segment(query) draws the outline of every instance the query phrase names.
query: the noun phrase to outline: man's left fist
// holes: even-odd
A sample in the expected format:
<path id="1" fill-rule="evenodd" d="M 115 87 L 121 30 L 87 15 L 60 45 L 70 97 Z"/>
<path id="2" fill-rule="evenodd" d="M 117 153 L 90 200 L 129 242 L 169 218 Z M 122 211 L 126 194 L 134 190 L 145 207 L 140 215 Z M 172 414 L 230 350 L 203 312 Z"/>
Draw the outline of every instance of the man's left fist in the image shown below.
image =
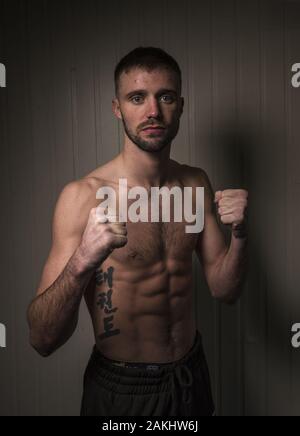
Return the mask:
<path id="1" fill-rule="evenodd" d="M 220 216 L 222 223 L 227 224 L 231 224 L 233 229 L 240 225 L 244 223 L 246 216 L 247 203 L 248 193 L 246 190 L 238 189 L 229 189 L 222 191 L 216 191 L 215 196 L 214 202 L 218 205 L 218 212 Z"/>

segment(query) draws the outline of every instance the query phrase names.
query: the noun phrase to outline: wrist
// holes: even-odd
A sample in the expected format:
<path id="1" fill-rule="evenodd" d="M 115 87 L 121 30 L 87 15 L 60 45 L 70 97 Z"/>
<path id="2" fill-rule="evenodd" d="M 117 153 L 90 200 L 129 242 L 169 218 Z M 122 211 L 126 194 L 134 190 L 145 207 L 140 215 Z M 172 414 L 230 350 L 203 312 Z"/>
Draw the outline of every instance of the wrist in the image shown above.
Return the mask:
<path id="1" fill-rule="evenodd" d="M 76 275 L 81 276 L 90 273 L 90 274 L 94 273 L 97 268 L 103 263 L 108 256 L 113 250 L 109 250 L 107 253 L 107 250 L 99 255 L 97 261 L 90 261 L 87 254 L 84 245 L 80 244 L 75 251 L 71 259 L 71 265 Z"/>
<path id="2" fill-rule="evenodd" d="M 70 260 L 68 266 L 72 273 L 76 276 L 81 276 L 85 274 L 93 271 L 93 267 L 89 266 L 87 262 L 83 251 L 81 246 L 78 246 Z"/>
<path id="3" fill-rule="evenodd" d="M 244 221 L 241 223 L 237 224 L 233 224 L 232 227 L 231 232 L 232 230 L 232 235 L 237 239 L 246 239 L 248 235 L 248 231 L 246 222 Z"/>

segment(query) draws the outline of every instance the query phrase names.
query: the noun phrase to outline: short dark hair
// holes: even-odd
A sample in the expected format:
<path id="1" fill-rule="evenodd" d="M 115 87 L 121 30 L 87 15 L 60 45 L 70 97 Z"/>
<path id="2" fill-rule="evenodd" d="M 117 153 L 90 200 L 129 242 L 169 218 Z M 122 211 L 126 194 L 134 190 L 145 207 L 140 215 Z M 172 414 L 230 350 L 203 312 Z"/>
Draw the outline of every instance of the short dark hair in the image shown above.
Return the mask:
<path id="1" fill-rule="evenodd" d="M 119 87 L 119 83 L 120 75 L 124 72 L 128 72 L 134 68 L 140 68 L 149 71 L 156 69 L 163 68 L 171 71 L 177 74 L 179 82 L 180 93 L 181 91 L 182 81 L 180 68 L 178 64 L 174 58 L 163 50 L 159 48 L 153 47 L 137 47 L 122 58 L 117 65 L 114 72 L 115 92 L 117 97 Z"/>

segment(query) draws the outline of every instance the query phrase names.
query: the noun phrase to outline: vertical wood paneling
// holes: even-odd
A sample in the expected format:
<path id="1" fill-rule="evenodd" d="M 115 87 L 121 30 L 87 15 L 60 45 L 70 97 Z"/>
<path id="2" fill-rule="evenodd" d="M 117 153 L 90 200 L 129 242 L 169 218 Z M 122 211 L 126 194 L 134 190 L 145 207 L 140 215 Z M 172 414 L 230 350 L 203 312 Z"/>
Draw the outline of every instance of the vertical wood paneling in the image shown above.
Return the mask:
<path id="1" fill-rule="evenodd" d="M 287 288 L 289 291 L 288 297 L 290 305 L 290 309 L 289 313 L 290 317 L 289 324 L 290 328 L 294 323 L 298 323 L 300 319 L 299 291 L 300 287 L 299 264 L 298 250 L 300 245 L 299 234 L 297 230 L 300 220 L 300 209 L 298 203 L 295 199 L 300 197 L 300 184 L 299 169 L 300 155 L 299 151 L 300 137 L 299 121 L 300 105 L 300 90 L 291 87 L 290 81 L 291 75 L 291 67 L 294 63 L 299 62 L 300 56 L 299 44 L 300 38 L 300 2 L 286 1 L 285 18 L 285 64 L 287 77 L 286 84 L 286 109 L 287 131 L 287 158 L 286 162 L 287 176 L 287 199 L 286 220 L 287 256 L 286 260 L 287 266 Z M 299 349 L 291 349 L 290 354 L 290 376 L 289 380 L 290 400 L 290 414 L 295 415 L 299 415 L 300 411 L 300 403 L 299 399 L 300 385 L 300 356 Z"/>
<path id="2" fill-rule="evenodd" d="M 6 4 L 3 0 L 0 4 L 0 24 L 1 28 L 0 37 L 0 54 L 1 62 L 5 64 L 7 76 L 7 88 L 0 88 L 0 192 L 2 203 L 0 218 L 1 229 L 5 229 L 4 235 L 7 235 L 8 240 L 3 241 L 5 250 L 0 250 L 0 273 L 2 278 L 0 296 L 0 316 L 1 322 L 5 324 L 7 337 L 6 341 L 9 346 L 5 349 L 0 349 L 1 386 L 0 409 L 2 415 L 14 415 L 16 411 L 17 387 L 16 371 L 15 350 L 16 346 L 15 342 L 16 332 L 15 328 L 16 324 L 14 307 L 15 301 L 15 297 L 12 291 L 13 269 L 13 248 L 9 239 L 13 232 L 12 222 L 11 224 L 12 207 L 11 200 L 10 161 L 9 148 L 10 144 L 8 122 L 8 111 L 9 87 L 11 78 L 9 65 L 10 57 L 7 50 L 7 28 L 5 24 L 6 8 Z"/>
<path id="3" fill-rule="evenodd" d="M 164 5 L 162 1 L 158 0 L 154 0 L 150 2 L 141 3 L 141 27 L 140 25 L 141 42 L 143 46 L 147 46 L 162 47 L 163 43 L 164 27 L 165 17 L 163 13 L 164 9 Z"/>
<path id="4" fill-rule="evenodd" d="M 78 152 L 78 130 L 77 107 L 77 77 L 74 41 L 73 40 L 72 18 L 68 0 L 63 0 L 61 3 L 48 1 L 47 4 L 48 30 L 49 46 L 49 58 L 51 61 L 49 75 L 49 80 L 53 86 L 52 109 L 54 128 L 54 141 L 57 195 L 66 183 L 76 177 L 80 177 L 79 173 Z"/>
<path id="5" fill-rule="evenodd" d="M 241 390 L 243 394 L 243 413 L 247 415 L 264 415 L 266 411 L 265 404 L 266 396 L 265 383 L 266 377 L 265 334 L 264 318 L 265 310 L 265 281 L 264 260 L 260 257 L 261 246 L 264 246 L 263 232 L 260 226 L 261 216 L 256 212 L 263 210 L 265 200 L 260 191 L 260 186 L 264 183 L 265 163 L 261 158 L 261 149 L 262 145 L 260 136 L 261 126 L 261 101 L 260 32 L 260 1 L 255 1 L 242 4 L 238 3 L 238 62 L 239 66 L 237 79 L 238 83 L 238 144 L 244 156 L 244 175 L 246 184 L 250 190 L 250 202 L 249 217 L 251 232 L 251 244 L 249 248 L 249 271 L 246 289 L 242 301 L 242 312 L 243 340 L 244 340 L 241 366 L 239 370 L 242 378 L 241 383 Z"/>
<path id="6" fill-rule="evenodd" d="M 93 7 L 95 13 L 94 32 L 95 36 L 94 47 L 95 104 L 95 114 L 97 129 L 97 145 L 98 165 L 103 164 L 112 159 L 119 153 L 120 147 L 121 126 L 118 128 L 118 121 L 112 113 L 112 100 L 114 96 L 114 78 L 113 80 L 114 69 L 119 57 L 119 39 L 120 23 L 118 2 L 116 0 L 108 2 L 101 2 L 95 0 Z"/>
<path id="7" fill-rule="evenodd" d="M 77 177 L 81 177 L 94 169 L 94 165 L 96 158 L 96 136 L 94 107 L 95 89 L 93 65 L 94 58 L 94 45 L 92 42 L 95 36 L 93 18 L 95 14 L 95 10 L 93 10 L 93 2 L 84 2 L 78 0 L 68 2 L 68 15 L 71 22 L 71 46 L 74 65 L 72 69 L 72 104 L 74 116 L 72 122 L 77 124 L 76 141 L 76 147 Z"/>
<path id="8" fill-rule="evenodd" d="M 272 224 L 265 229 L 265 247 L 264 251 L 267 280 L 267 363 L 268 367 L 267 376 L 267 411 L 268 415 L 285 414 L 289 411 L 288 379 L 289 375 L 288 360 L 290 345 L 286 335 L 289 330 L 288 319 L 288 298 L 289 292 L 286 279 L 286 236 L 284 230 L 286 226 L 286 141 L 285 130 L 286 126 L 285 113 L 285 82 L 287 78 L 284 72 L 284 10 L 282 1 L 263 1 L 261 11 L 262 16 L 263 58 L 263 99 L 262 115 L 264 148 L 262 158 L 266 160 L 265 181 L 262 189 L 266 199 L 264 211 L 264 219 Z M 267 165 L 272 155 L 272 165 Z M 281 398 L 286 398 L 284 405 Z"/>
<path id="9" fill-rule="evenodd" d="M 53 106 L 53 97 L 55 85 L 51 74 L 54 68 L 51 52 L 51 39 L 49 33 L 50 21 L 47 15 L 47 1 L 37 2 L 28 2 L 28 25 L 30 76 L 29 84 L 31 97 L 32 131 L 33 163 L 34 169 L 32 176 L 33 180 L 34 215 L 32 225 L 34 230 L 33 241 L 33 258 L 35 269 L 34 275 L 35 281 L 30 291 L 29 302 L 34 293 L 51 245 L 51 223 L 57 192 L 57 166 L 55 158 L 55 141 L 56 133 Z M 37 393 L 35 413 L 45 415 L 51 410 L 53 414 L 59 414 L 61 407 L 60 398 L 57 394 L 57 388 L 59 377 L 59 370 L 60 362 L 58 357 L 43 361 L 32 349 L 31 356 L 35 369 L 34 386 Z"/>
<path id="10" fill-rule="evenodd" d="M 188 73 L 189 69 L 189 60 L 187 46 L 187 39 L 188 35 L 187 31 L 188 27 L 188 2 L 183 2 L 179 0 L 164 0 L 164 14 L 165 18 L 164 25 L 165 29 L 164 42 L 164 49 L 168 51 L 171 55 L 175 57 L 180 66 L 182 73 L 182 95 L 184 96 L 185 100 L 184 112 L 181 119 L 180 129 L 172 144 L 171 153 L 171 157 L 183 163 L 190 164 L 190 141 L 188 125 L 190 115 L 189 98 L 189 94 L 188 90 L 189 86 L 189 77 Z"/>
<path id="11" fill-rule="evenodd" d="M 25 309 L 28 301 L 28 296 L 33 286 L 32 235 L 33 206 L 32 197 L 32 179 L 33 165 L 31 119 L 31 107 L 27 83 L 28 83 L 28 45 L 26 30 L 26 20 L 21 19 L 26 16 L 26 2 L 9 2 L 9 10 L 6 3 L 6 11 L 10 14 L 10 18 L 19 23 L 11 33 L 6 26 L 7 41 L 11 49 L 8 55 L 7 61 L 10 68 L 10 85 L 8 96 L 7 114 L 9 138 L 8 175 L 10 186 L 10 211 L 11 233 L 8 237 L 12 248 L 10 263 L 12 279 L 9 291 L 13 297 L 13 303 L 11 308 L 13 312 L 15 325 L 11 327 L 15 333 L 10 344 L 14 353 L 12 364 L 15 370 L 14 381 L 16 388 L 16 396 L 13 411 L 19 415 L 28 415 L 34 406 L 31 388 L 31 377 L 27 376 L 32 373 L 29 351 Z"/>
<path id="12" fill-rule="evenodd" d="M 237 79 L 236 72 L 237 51 L 236 44 L 236 31 L 237 27 L 236 18 L 235 1 L 226 2 L 218 1 L 213 1 L 213 96 L 213 126 L 214 132 L 213 149 L 215 190 L 239 187 L 240 183 L 236 168 L 239 168 L 238 153 L 235 128 L 237 120 L 237 110 L 236 101 L 237 97 L 236 88 Z M 220 332 L 216 339 L 217 350 L 219 357 L 216 353 L 220 372 L 218 406 L 219 412 L 223 415 L 230 415 L 238 413 L 239 409 L 238 399 L 239 395 L 239 387 L 237 359 L 239 350 L 238 345 L 239 341 L 238 328 L 238 306 L 230 307 L 222 305 L 220 308 L 216 308 L 217 318 L 216 322 Z"/>

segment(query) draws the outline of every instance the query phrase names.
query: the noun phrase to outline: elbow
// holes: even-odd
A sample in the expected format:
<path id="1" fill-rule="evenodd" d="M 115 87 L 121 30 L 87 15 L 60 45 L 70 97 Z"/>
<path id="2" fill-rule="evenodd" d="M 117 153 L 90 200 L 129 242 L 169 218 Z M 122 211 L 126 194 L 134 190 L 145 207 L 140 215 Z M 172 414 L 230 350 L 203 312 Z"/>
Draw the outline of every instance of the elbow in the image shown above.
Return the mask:
<path id="1" fill-rule="evenodd" d="M 40 356 L 44 357 L 48 357 L 52 354 L 53 354 L 56 348 L 53 345 L 50 341 L 45 340 L 45 338 L 39 338 L 36 336 L 31 332 L 29 342 L 31 346 Z"/>
<path id="2" fill-rule="evenodd" d="M 235 305 L 239 299 L 239 296 L 237 296 L 233 295 L 235 296 L 228 295 L 230 296 L 226 296 L 220 299 L 221 302 L 231 306 Z"/>
<path id="3" fill-rule="evenodd" d="M 219 282 L 213 281 L 215 282 L 210 282 L 209 287 L 213 298 L 221 302 L 231 306 L 237 303 L 242 294 L 245 280 L 243 279 L 235 281 L 235 283 L 223 283 L 222 286 Z"/>
<path id="4" fill-rule="evenodd" d="M 56 349 L 53 344 L 53 341 L 51 341 L 47 334 L 43 333 L 35 324 L 31 316 L 30 311 L 30 306 L 27 312 L 27 321 L 29 328 L 29 344 L 39 355 L 43 357 L 47 357 L 51 355 Z"/>
<path id="5" fill-rule="evenodd" d="M 212 295 L 214 299 L 221 302 L 231 306 L 235 305 L 239 299 L 239 298 L 241 294 L 241 289 L 235 289 L 233 290 L 222 291 L 218 290 L 211 290 Z"/>
<path id="6" fill-rule="evenodd" d="M 34 342 L 30 341 L 30 344 L 32 347 L 40 356 L 45 357 L 45 358 L 50 356 L 55 350 L 54 348 L 47 346 L 44 344 L 38 344 Z"/>
<path id="7" fill-rule="evenodd" d="M 38 346 L 34 344 L 31 344 L 31 345 L 36 352 L 42 357 L 49 357 L 52 353 L 53 352 L 49 350 L 51 349 L 47 349 L 43 347 Z"/>

